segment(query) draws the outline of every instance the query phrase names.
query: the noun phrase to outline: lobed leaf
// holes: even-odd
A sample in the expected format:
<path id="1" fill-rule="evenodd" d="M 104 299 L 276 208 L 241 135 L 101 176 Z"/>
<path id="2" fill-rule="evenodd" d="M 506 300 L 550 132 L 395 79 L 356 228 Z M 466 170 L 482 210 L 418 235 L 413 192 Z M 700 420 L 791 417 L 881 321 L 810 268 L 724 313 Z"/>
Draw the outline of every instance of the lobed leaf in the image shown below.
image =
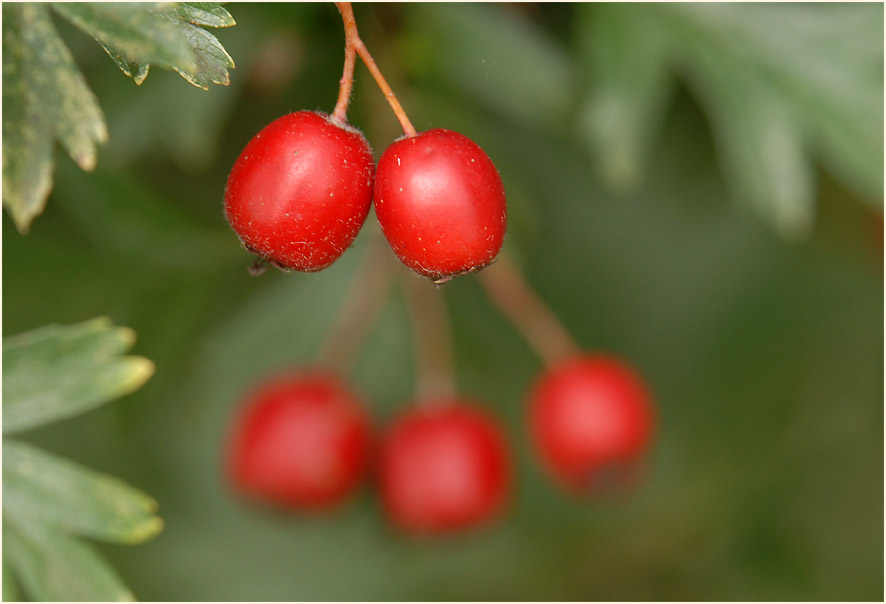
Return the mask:
<path id="1" fill-rule="evenodd" d="M 103 115 L 94 96 L 77 68 L 69 51 L 56 32 L 45 5 L 34 3 L 3 4 L 3 145 L 2 160 L 3 182 L 3 201 L 20 232 L 27 232 L 31 221 L 42 212 L 52 184 L 52 142 L 55 137 L 84 171 L 93 169 L 97 160 L 97 145 L 107 140 L 107 130 Z"/>
<path id="2" fill-rule="evenodd" d="M 58 529 L 104 540 L 128 543 L 137 543 L 151 538 L 162 529 L 162 522 L 154 513 L 157 504 L 151 497 L 115 478 L 101 474 L 23 443 L 8 439 L 3 442 L 3 492 L 4 512 L 31 523 L 51 526 Z"/>
<path id="3" fill-rule="evenodd" d="M 134 595 L 122 582 L 114 571 L 97 553 L 91 546 L 57 531 L 31 523 L 18 523 L 4 513 L 3 532 L 3 557 L 15 572 L 26 594 L 34 601 L 134 601 Z"/>
<path id="4" fill-rule="evenodd" d="M 140 85 L 147 76 L 151 64 L 173 69 L 190 83 L 204 89 L 213 83 L 225 85 L 229 83 L 228 69 L 234 67 L 233 60 L 214 36 L 198 26 L 225 27 L 236 25 L 228 11 L 216 3 L 55 3 L 54 9 L 97 40 L 102 47 L 124 73 Z"/>
<path id="5" fill-rule="evenodd" d="M 134 342 L 135 334 L 129 328 L 113 327 L 108 319 L 100 318 L 69 327 L 52 325 L 12 337 L 3 338 L 3 433 L 16 432 L 76 415 L 133 391 L 142 385 L 153 374 L 154 366 L 150 361 L 142 357 L 120 356 Z"/>
<path id="6" fill-rule="evenodd" d="M 167 19 L 161 11 L 164 5 L 157 3 L 71 3 L 53 3 L 53 9 L 105 46 L 134 64 L 155 64 L 169 68 L 180 67 L 186 69 L 194 69 L 196 65 L 193 53 L 187 40 L 181 36 L 178 26 Z"/>

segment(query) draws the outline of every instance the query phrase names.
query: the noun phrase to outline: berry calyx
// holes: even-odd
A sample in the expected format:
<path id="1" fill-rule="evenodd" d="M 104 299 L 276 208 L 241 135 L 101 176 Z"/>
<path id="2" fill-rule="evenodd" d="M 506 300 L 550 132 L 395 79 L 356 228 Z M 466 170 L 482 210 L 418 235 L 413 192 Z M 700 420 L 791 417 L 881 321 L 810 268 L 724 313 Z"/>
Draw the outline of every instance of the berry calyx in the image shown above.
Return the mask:
<path id="1" fill-rule="evenodd" d="M 535 446 L 545 466 L 556 480 L 575 492 L 587 493 L 613 486 L 621 486 L 649 445 L 653 431 L 653 411 L 650 396 L 638 375 L 621 361 L 607 356 L 594 355 L 569 358 L 553 365 L 540 378 L 532 391 L 530 403 L 530 427 Z"/>
<path id="2" fill-rule="evenodd" d="M 374 167 L 374 160 L 368 143 L 358 130 L 319 112 L 299 111 L 279 118 L 264 128 L 247 144 L 231 170 L 224 195 L 224 207 L 227 220 L 249 251 L 283 269 L 311 272 L 320 270 L 330 265 L 350 246 L 363 224 L 371 204 Z"/>
<path id="3" fill-rule="evenodd" d="M 397 141 L 390 145 L 379 160 L 374 189 L 374 203 L 377 218 L 386 238 L 401 261 L 413 270 L 438 282 L 446 281 L 456 275 L 479 270 L 494 260 L 502 246 L 507 223 L 505 191 L 499 174 L 492 161 L 477 144 L 459 133 L 444 129 L 434 129 Z"/>
<path id="4" fill-rule="evenodd" d="M 383 503 L 392 521 L 402 529 L 416 534 L 437 535 L 474 527 L 492 519 L 503 507 L 509 490 L 510 472 L 506 441 L 495 421 L 464 400 L 427 401 L 403 415 L 391 426 L 384 439 L 380 453 L 380 479 Z"/>
<path id="5" fill-rule="evenodd" d="M 306 509 L 325 509 L 340 502 L 353 492 L 364 475 L 369 456 L 370 428 L 362 404 L 338 379 L 324 373 L 310 372 L 277 376 L 261 384 L 246 396 L 242 409 L 234 424 L 228 447 L 228 476 L 233 486 L 245 495 L 285 506 Z"/>

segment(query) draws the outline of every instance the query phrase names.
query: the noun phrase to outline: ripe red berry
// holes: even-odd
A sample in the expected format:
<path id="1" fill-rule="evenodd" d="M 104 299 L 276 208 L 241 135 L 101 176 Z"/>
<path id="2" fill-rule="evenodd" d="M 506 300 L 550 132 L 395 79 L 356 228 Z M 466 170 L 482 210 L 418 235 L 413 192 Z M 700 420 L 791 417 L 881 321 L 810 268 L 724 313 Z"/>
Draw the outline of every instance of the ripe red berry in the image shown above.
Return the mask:
<path id="1" fill-rule="evenodd" d="M 360 401 L 334 377 L 319 372 L 277 376 L 261 384 L 246 397 L 242 410 L 234 423 L 228 450 L 228 474 L 235 488 L 247 495 L 286 506 L 301 508 L 325 509 L 341 501 L 353 491 L 364 474 L 368 462 L 370 432 L 366 415 Z"/>
<path id="2" fill-rule="evenodd" d="M 282 268 L 308 272 L 320 270 L 331 264 L 349 247 L 363 224 L 371 204 L 374 162 L 368 143 L 359 131 L 322 113 L 300 111 L 280 117 L 260 131 L 247 145 L 235 163 L 227 181 L 224 200 L 226 218 L 248 250 Z"/>
<path id="3" fill-rule="evenodd" d="M 626 478 L 650 443 L 653 427 L 653 412 L 650 397 L 640 378 L 622 362 L 607 356 L 585 356 L 566 360 L 551 367 L 536 384 L 530 401 L 530 425 L 534 443 L 546 467 L 556 479 L 575 491 L 586 492 L 609 486 L 605 482 Z"/>
<path id="4" fill-rule="evenodd" d="M 435 129 L 393 142 L 379 160 L 374 191 L 374 206 L 379 223 L 389 243 L 402 262 L 415 271 L 440 282 L 462 273 L 476 271 L 490 263 L 501 250 L 506 227 L 506 199 L 502 181 L 492 161 L 478 145 L 461 134 L 446 129 Z"/>
<path id="5" fill-rule="evenodd" d="M 470 528 L 489 520 L 501 510 L 509 489 L 510 473 L 506 441 L 500 429 L 492 419 L 464 400 L 430 401 L 409 411 L 391 426 L 382 445 L 380 455 L 380 478 L 383 503 L 392 521 L 405 530 L 420 534 L 439 534 Z"/>

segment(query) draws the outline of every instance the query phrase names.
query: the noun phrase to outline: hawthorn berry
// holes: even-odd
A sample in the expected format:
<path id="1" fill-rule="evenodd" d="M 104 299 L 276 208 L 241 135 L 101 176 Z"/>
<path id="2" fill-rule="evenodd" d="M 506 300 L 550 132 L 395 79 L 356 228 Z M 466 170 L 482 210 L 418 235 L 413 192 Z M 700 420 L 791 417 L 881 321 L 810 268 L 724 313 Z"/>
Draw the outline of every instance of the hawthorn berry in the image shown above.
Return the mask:
<path id="1" fill-rule="evenodd" d="M 371 204 L 374 168 L 374 161 L 368 142 L 358 130 L 319 112 L 299 111 L 276 119 L 258 133 L 245 147 L 230 172 L 224 196 L 224 207 L 227 220 L 248 250 L 280 268 L 307 272 L 318 271 L 330 265 L 348 248 L 363 225 Z"/>
<path id="2" fill-rule="evenodd" d="M 415 271 L 440 283 L 456 275 L 479 270 L 494 260 L 502 247 L 507 223 L 505 191 L 499 174 L 492 161 L 477 144 L 459 133 L 444 129 L 433 129 L 395 142 L 388 147 L 379 161 L 374 188 L 374 203 L 377 219 L 392 249 L 402 262 Z"/>
<path id="3" fill-rule="evenodd" d="M 379 472 L 382 500 L 390 518 L 399 527 L 409 532 L 429 535 L 446 533 L 470 528 L 488 521 L 501 510 L 509 490 L 510 472 L 506 441 L 496 422 L 467 401 L 459 400 L 427 401 L 403 415 L 390 428 L 381 444 Z"/>
<path id="4" fill-rule="evenodd" d="M 361 402 L 336 377 L 318 372 L 306 372 L 276 376 L 260 384 L 245 397 L 242 410 L 234 423 L 228 446 L 228 475 L 235 489 L 246 495 L 288 507 L 308 509 L 325 509 L 337 504 L 354 491 L 364 474 L 368 463 L 370 439 L 369 423 Z"/>
<path id="5" fill-rule="evenodd" d="M 613 479 L 619 487 L 619 481 L 627 477 L 650 443 L 653 430 L 653 411 L 650 396 L 638 375 L 624 363 L 610 356 L 592 355 L 566 359 L 554 365 L 541 376 L 531 393 L 530 410 L 530 428 L 535 446 L 545 466 L 556 480 L 575 492 L 586 493 L 608 487 Z"/>

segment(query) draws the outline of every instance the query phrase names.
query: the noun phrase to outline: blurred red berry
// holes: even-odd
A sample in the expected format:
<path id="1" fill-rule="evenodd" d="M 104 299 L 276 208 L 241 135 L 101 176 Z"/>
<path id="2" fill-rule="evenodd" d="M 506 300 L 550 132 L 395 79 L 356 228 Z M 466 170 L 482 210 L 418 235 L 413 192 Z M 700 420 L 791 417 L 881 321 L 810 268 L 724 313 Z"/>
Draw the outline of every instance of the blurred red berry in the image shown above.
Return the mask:
<path id="1" fill-rule="evenodd" d="M 233 486 L 241 493 L 271 502 L 297 508 L 323 509 L 337 504 L 353 492 L 364 475 L 368 462 L 370 438 L 369 422 L 360 401 L 336 378 L 322 373 L 304 373 L 275 377 L 261 384 L 245 397 L 242 409 L 234 423 L 228 450 L 228 473 Z"/>
<path id="2" fill-rule="evenodd" d="M 537 382 L 531 395 L 530 408 L 530 428 L 535 446 L 545 466 L 557 481 L 574 491 L 586 493 L 611 486 L 613 479 L 617 483 L 629 477 L 635 463 L 647 449 L 653 434 L 653 411 L 650 396 L 638 375 L 621 361 L 607 356 L 585 356 L 565 360 L 550 367 Z"/>
<path id="3" fill-rule="evenodd" d="M 391 426 L 382 444 L 380 455 L 380 480 L 384 506 L 393 522 L 406 531 L 422 534 L 441 534 L 474 527 L 492 519 L 503 507 L 509 490 L 510 474 L 507 446 L 503 433 L 493 419 L 464 400 L 426 402 L 408 411 Z"/>

